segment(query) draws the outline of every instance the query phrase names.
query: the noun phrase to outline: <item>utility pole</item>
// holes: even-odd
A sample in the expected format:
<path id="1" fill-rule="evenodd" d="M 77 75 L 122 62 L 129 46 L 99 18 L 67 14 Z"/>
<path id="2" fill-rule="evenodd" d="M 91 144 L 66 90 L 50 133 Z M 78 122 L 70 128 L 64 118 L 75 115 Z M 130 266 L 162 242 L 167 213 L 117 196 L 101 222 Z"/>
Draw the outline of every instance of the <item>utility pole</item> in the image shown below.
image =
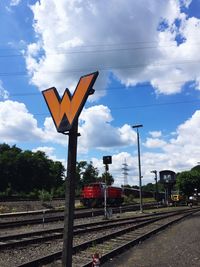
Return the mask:
<path id="1" fill-rule="evenodd" d="M 143 127 L 143 125 L 135 125 L 133 126 L 132 127 L 132 128 L 136 128 L 137 130 L 137 140 L 138 156 L 138 162 L 139 178 L 139 188 L 140 204 L 140 212 L 143 213 L 143 209 L 142 196 L 142 183 L 141 168 L 140 153 L 140 149 L 139 134 L 138 128 Z"/>
<path id="2" fill-rule="evenodd" d="M 155 188 L 156 186 L 155 191 L 155 200 L 158 201 L 158 189 L 157 176 L 157 170 L 153 170 L 150 172 L 155 174 L 155 179 L 154 177 L 155 181 Z"/>

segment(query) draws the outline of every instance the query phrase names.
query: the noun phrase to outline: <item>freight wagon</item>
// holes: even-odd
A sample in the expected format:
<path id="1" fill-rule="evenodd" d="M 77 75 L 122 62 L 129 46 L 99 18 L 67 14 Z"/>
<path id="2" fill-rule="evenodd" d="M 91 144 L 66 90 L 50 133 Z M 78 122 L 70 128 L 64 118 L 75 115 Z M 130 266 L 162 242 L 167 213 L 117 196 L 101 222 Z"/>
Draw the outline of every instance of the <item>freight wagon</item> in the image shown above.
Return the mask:
<path id="1" fill-rule="evenodd" d="M 105 188 L 106 190 L 106 201 L 108 205 L 117 206 L 121 205 L 123 202 L 123 192 L 121 188 L 120 187 L 108 186 L 106 186 L 106 188 L 104 183 L 94 183 L 84 186 L 84 187 L 82 191 L 80 201 L 84 206 L 89 207 L 96 207 L 101 206 L 104 204 L 104 200 Z"/>

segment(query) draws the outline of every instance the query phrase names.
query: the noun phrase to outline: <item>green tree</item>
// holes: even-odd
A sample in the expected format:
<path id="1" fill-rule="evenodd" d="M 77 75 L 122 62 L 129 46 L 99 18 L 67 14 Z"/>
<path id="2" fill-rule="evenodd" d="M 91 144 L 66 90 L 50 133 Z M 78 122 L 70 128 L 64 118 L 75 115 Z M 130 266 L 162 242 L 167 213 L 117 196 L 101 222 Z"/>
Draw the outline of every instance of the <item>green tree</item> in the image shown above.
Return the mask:
<path id="1" fill-rule="evenodd" d="M 194 169 L 190 171 L 185 171 L 178 174 L 177 176 L 177 180 L 176 182 L 179 190 L 183 192 L 184 194 L 188 196 L 193 194 L 194 193 L 194 189 L 197 188 L 198 192 L 200 192 L 200 173 L 196 170 Z"/>
<path id="2" fill-rule="evenodd" d="M 57 161 L 51 161 L 50 167 L 50 171 L 51 175 L 53 178 L 52 186 L 55 187 L 59 187 L 63 185 L 64 181 L 65 168 L 64 167 L 61 162 Z"/>
<path id="3" fill-rule="evenodd" d="M 81 162 L 77 162 L 76 165 L 76 191 L 80 191 L 83 186 L 83 182 L 82 177 L 84 172 L 87 165 L 87 161 L 79 161 Z"/>
<path id="4" fill-rule="evenodd" d="M 81 181 L 82 185 L 91 184 L 89 183 L 97 182 L 98 180 L 98 176 L 99 172 L 97 168 L 94 167 L 92 161 L 89 161 L 91 162 L 86 164 L 82 173 Z"/>
<path id="5" fill-rule="evenodd" d="M 146 192 L 154 192 L 155 190 L 155 184 L 151 183 L 149 183 L 147 184 L 143 186 L 142 185 L 142 190 Z"/>
<path id="6" fill-rule="evenodd" d="M 0 173 L 1 177 L 0 182 L 0 191 L 4 191 L 8 187 L 9 187 L 11 192 L 13 189 L 13 185 L 14 181 L 18 178 L 17 158 L 20 153 L 21 153 L 21 149 L 17 148 L 15 145 L 11 147 L 9 145 L 5 144 L 1 144 L 0 147 Z"/>
<path id="7" fill-rule="evenodd" d="M 142 185 L 142 190 L 146 192 L 155 192 L 156 190 L 156 184 L 154 183 L 149 183 L 147 184 L 143 186 Z M 158 192 L 164 192 L 164 188 L 163 183 L 162 185 L 159 181 L 157 182 Z"/>
<path id="8" fill-rule="evenodd" d="M 35 190 L 51 190 L 58 187 L 62 185 L 63 181 L 64 171 L 63 165 L 59 162 L 55 162 L 51 160 L 46 156 L 44 152 L 38 151 L 34 153 L 28 150 L 23 151 L 15 146 L 10 147 L 9 145 L 5 144 L 0 144 L 0 172 L 1 176 L 0 183 L 0 191 L 3 192 L 9 187 L 9 192 L 23 192 L 28 193 Z"/>
<path id="9" fill-rule="evenodd" d="M 112 175 L 108 172 L 104 172 L 102 175 L 101 180 L 103 182 L 107 184 L 105 185 L 112 185 L 114 183 L 114 179 Z"/>
<path id="10" fill-rule="evenodd" d="M 10 146 L 8 144 L 2 143 L 4 144 L 0 144 L 0 155 L 1 155 L 5 152 L 10 150 Z"/>
<path id="11" fill-rule="evenodd" d="M 197 171 L 200 175 L 200 165 L 197 165 L 190 170 L 192 171 Z"/>

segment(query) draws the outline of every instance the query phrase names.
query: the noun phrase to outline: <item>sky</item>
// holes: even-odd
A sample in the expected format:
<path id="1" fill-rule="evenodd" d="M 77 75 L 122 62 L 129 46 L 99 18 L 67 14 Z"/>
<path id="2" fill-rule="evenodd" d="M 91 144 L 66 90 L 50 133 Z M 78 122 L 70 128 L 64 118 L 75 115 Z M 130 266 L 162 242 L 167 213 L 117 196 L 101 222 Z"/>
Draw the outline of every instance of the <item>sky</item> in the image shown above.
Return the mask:
<path id="1" fill-rule="evenodd" d="M 138 157 L 136 128 L 131 127 L 140 123 L 144 126 L 138 129 L 140 144 L 142 184 L 154 183 L 154 175 L 151 171 L 171 170 L 177 172 L 188 170 L 197 165 L 200 160 L 199 142 L 200 138 L 200 58 L 199 54 L 200 38 L 200 0 L 103 0 L 99 1 L 89 0 L 2 0 L 0 6 L 0 143 L 19 146 L 22 150 L 43 151 L 52 159 L 61 161 L 67 167 L 68 136 L 57 132 L 41 91 L 55 86 L 61 97 L 67 87 L 73 93 L 81 76 L 98 71 L 99 75 L 94 85 L 95 93 L 89 97 L 79 117 L 79 134 L 77 152 L 77 160 L 92 161 L 94 166 L 98 168 L 100 176 L 104 171 L 103 156 L 112 155 L 112 163 L 109 167 L 109 172 L 113 175 L 116 185 L 121 185 L 128 181 L 129 185 L 138 185 Z M 123 174 L 124 163 L 127 165 L 127 176 Z"/>

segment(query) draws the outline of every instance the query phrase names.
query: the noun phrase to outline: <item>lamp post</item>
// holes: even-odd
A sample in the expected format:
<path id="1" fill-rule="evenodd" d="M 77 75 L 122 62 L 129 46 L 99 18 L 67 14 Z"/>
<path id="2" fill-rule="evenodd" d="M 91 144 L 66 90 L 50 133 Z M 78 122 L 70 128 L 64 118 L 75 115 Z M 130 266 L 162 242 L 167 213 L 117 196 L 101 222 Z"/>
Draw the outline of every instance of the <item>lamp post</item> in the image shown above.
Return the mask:
<path id="1" fill-rule="evenodd" d="M 136 128 L 137 130 L 137 140 L 138 156 L 138 162 L 139 178 L 139 189 L 140 205 L 140 212 L 143 213 L 143 209 L 142 196 L 142 183 L 141 168 L 140 153 L 140 147 L 139 136 L 139 132 L 138 128 L 143 127 L 143 125 L 139 124 L 141 125 L 133 125 L 132 128 Z"/>
<path id="2" fill-rule="evenodd" d="M 108 167 L 109 165 L 107 164 L 112 164 L 112 157 L 110 156 L 103 156 L 103 162 L 105 165 L 105 181 L 104 196 L 104 215 L 105 219 L 108 219 L 107 212 L 107 179 L 109 167 Z"/>
<path id="3" fill-rule="evenodd" d="M 158 190 L 157 177 L 157 170 L 153 170 L 150 172 L 155 174 L 155 188 L 156 186 L 155 191 L 155 198 L 157 202 L 158 200 Z"/>

